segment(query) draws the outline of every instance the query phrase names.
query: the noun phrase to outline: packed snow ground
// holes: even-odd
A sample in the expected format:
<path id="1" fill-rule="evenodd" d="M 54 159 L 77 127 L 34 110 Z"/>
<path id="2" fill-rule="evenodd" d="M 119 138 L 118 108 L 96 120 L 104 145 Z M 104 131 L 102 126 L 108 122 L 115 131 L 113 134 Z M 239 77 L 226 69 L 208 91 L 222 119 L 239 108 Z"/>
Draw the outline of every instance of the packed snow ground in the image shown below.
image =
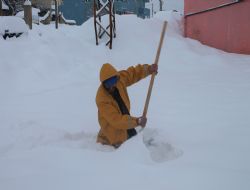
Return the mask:
<path id="1" fill-rule="evenodd" d="M 96 47 L 92 19 L 80 26 L 68 26 L 60 25 L 59 30 L 54 30 L 54 25 L 47 26 L 37 25 L 29 34 L 16 39 L 0 40 L 0 84 L 1 88 L 0 99 L 0 190 L 62 190 L 103 189 L 184 190 L 249 190 L 250 186 L 250 139 L 250 113 L 249 109 L 250 97 L 250 55 L 231 54 L 202 45 L 197 41 L 183 38 L 181 17 L 176 13 L 162 12 L 152 19 L 142 20 L 133 16 L 117 16 L 117 37 L 114 42 L 112 51 L 105 46 L 106 41 L 102 40 L 100 45 Z M 94 143 L 99 129 L 95 99 L 96 91 L 99 85 L 99 70 L 103 63 L 110 62 L 119 70 L 140 63 L 153 63 L 159 40 L 163 20 L 169 21 L 166 37 L 164 41 L 159 67 L 159 73 L 156 78 L 148 114 L 147 128 L 141 133 L 124 144 L 117 150 Z M 131 114 L 139 117 L 142 113 L 150 77 L 129 88 L 129 93 L 131 100 Z M 159 149 L 149 149 L 143 141 L 153 136 L 158 144 Z"/>

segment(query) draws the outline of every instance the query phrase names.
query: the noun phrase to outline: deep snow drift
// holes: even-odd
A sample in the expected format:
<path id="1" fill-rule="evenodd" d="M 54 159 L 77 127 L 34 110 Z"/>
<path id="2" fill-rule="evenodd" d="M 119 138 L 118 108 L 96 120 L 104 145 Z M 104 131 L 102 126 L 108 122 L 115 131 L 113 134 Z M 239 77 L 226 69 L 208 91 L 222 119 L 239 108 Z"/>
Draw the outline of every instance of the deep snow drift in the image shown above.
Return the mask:
<path id="1" fill-rule="evenodd" d="M 0 84 L 1 88 L 0 99 L 0 190 L 22 190 L 114 189 L 125 190 L 129 189 L 160 190 L 173 189 L 184 190 L 248 190 L 250 186 L 250 154 L 249 150 L 250 122 L 249 104 L 250 100 L 250 56 L 246 55 L 229 54 L 203 45 L 196 41 L 183 38 L 181 18 L 178 13 L 162 12 L 152 19 L 142 20 L 133 16 L 117 16 L 117 37 L 114 42 L 112 51 L 105 46 L 105 38 L 99 46 L 95 46 L 95 39 L 92 19 L 78 27 L 60 25 L 59 30 L 54 30 L 54 25 L 47 26 L 37 25 L 29 34 L 16 39 L 0 40 Z M 148 124 L 144 131 L 121 146 L 118 150 L 94 143 L 99 129 L 95 101 L 95 96 L 99 83 L 99 69 L 103 63 L 110 62 L 118 69 L 123 69 L 138 63 L 153 63 L 157 48 L 163 20 L 169 21 L 166 37 L 164 41 L 159 67 L 159 73 L 156 78 L 148 113 Z M 141 116 L 145 100 L 149 79 L 149 77 L 128 89 L 132 104 L 131 115 Z M 153 137 L 159 149 L 148 148 L 146 143 L 149 137 Z"/>

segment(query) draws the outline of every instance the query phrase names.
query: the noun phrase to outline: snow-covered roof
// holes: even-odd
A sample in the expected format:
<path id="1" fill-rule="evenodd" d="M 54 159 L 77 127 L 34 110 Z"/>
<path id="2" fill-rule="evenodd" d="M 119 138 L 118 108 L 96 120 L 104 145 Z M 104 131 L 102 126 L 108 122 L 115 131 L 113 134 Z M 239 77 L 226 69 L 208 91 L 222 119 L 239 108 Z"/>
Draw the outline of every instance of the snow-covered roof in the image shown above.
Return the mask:
<path id="1" fill-rule="evenodd" d="M 65 19 L 66 18 L 62 15 L 64 14 L 61 14 L 62 18 L 69 24 L 75 24 L 76 26 L 76 21 L 75 20 L 71 20 Z"/>
<path id="2" fill-rule="evenodd" d="M 20 18 L 15 16 L 1 16 L 0 19 L 0 34 L 4 34 L 7 30 L 8 33 L 24 33 L 28 32 L 28 28 L 26 24 L 23 19 Z"/>
<path id="3" fill-rule="evenodd" d="M 47 18 L 50 14 L 50 12 L 48 10 L 47 13 L 42 17 L 40 17 L 41 22 L 42 21 L 46 19 L 47 19 Z"/>

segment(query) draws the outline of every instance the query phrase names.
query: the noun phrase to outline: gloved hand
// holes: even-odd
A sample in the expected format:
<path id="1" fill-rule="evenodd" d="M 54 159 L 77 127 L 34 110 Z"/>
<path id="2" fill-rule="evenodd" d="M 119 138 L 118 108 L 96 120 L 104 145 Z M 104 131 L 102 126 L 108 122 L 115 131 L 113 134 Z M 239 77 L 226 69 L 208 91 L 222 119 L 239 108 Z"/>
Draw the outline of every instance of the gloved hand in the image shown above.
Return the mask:
<path id="1" fill-rule="evenodd" d="M 147 122 L 147 118 L 143 116 L 142 116 L 138 118 L 137 119 L 137 125 L 143 127 L 144 128 L 145 127 Z"/>
<path id="2" fill-rule="evenodd" d="M 151 74 L 155 73 L 156 75 L 158 72 L 158 64 L 153 64 L 149 66 L 149 73 Z"/>

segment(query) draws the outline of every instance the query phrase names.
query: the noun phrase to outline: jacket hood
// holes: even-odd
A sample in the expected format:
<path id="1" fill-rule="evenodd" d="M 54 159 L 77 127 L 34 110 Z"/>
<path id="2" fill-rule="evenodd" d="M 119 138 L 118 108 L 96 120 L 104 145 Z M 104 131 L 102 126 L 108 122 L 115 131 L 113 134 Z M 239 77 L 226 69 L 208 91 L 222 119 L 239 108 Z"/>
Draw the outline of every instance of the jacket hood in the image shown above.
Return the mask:
<path id="1" fill-rule="evenodd" d="M 112 76 L 117 76 L 119 75 L 117 70 L 110 64 L 109 63 L 105 63 L 105 65 L 104 63 L 100 71 L 100 81 L 102 82 L 108 79 L 109 78 L 114 77 Z"/>

